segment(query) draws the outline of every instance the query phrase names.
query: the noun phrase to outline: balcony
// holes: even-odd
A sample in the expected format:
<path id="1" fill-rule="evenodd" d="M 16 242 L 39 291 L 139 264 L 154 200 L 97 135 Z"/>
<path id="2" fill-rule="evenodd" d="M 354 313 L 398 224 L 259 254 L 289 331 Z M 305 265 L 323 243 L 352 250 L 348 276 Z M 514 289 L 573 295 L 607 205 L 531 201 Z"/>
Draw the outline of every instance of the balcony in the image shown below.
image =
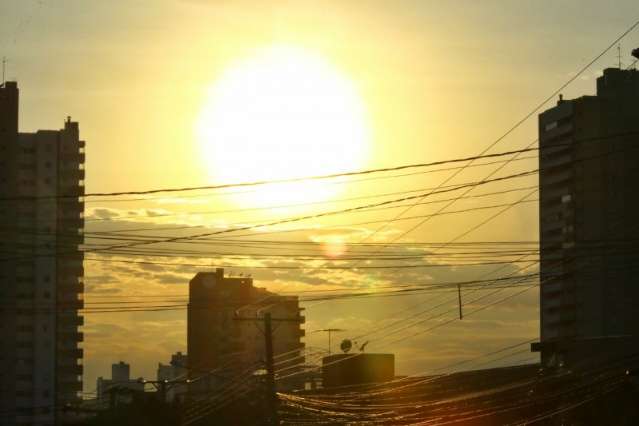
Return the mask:
<path id="1" fill-rule="evenodd" d="M 84 269 L 82 264 L 77 265 L 61 263 L 58 269 L 58 276 L 64 277 L 65 276 L 84 276 Z"/>
<path id="2" fill-rule="evenodd" d="M 78 375 L 68 374 L 58 374 L 57 379 L 57 389 L 56 389 L 58 393 L 63 392 L 77 392 L 82 391 L 82 381 L 78 379 Z"/>
<path id="3" fill-rule="evenodd" d="M 58 349 L 58 359 L 64 358 L 71 359 L 75 360 L 84 358 L 83 357 L 83 349 L 81 348 L 77 348 L 73 349 Z"/>
<path id="4" fill-rule="evenodd" d="M 59 188 L 60 195 L 69 199 L 77 197 L 79 198 L 84 196 L 84 187 L 78 186 L 77 182 L 71 181 L 70 183 L 70 187 L 68 187 L 61 189 L 60 186 L 64 186 L 65 182 L 60 182 Z"/>
<path id="5" fill-rule="evenodd" d="M 71 168 L 65 168 L 60 171 L 60 177 L 62 181 L 69 182 L 73 182 L 80 181 L 85 179 L 85 170 L 79 168 L 73 167 Z"/>
<path id="6" fill-rule="evenodd" d="M 73 245 L 77 246 L 83 244 L 84 244 L 84 235 L 81 234 L 75 235 L 75 232 L 83 225 L 78 225 L 77 220 L 73 222 L 61 222 L 58 230 L 60 235 L 58 236 L 60 242 L 65 245 Z M 65 251 L 69 251 L 67 247 Z"/>
<path id="7" fill-rule="evenodd" d="M 57 291 L 58 295 L 62 295 L 70 297 L 69 295 L 80 294 L 84 292 L 84 283 L 77 283 L 73 281 L 75 280 L 69 281 L 67 278 L 69 277 L 60 277 L 62 278 L 59 282 Z"/>
<path id="8" fill-rule="evenodd" d="M 57 334 L 57 338 L 62 341 L 69 342 L 83 342 L 84 338 L 84 336 L 82 332 L 74 331 L 68 330 L 70 331 L 64 331 L 60 330 Z"/>
<path id="9" fill-rule="evenodd" d="M 59 218 L 58 222 L 60 230 L 65 235 L 61 235 L 64 239 L 73 240 L 83 239 L 84 235 L 73 235 L 73 230 L 79 229 L 84 226 L 84 219 L 83 215 L 78 214 L 77 216 L 73 216 L 69 215 Z"/>
<path id="10" fill-rule="evenodd" d="M 59 292 L 58 295 L 57 305 L 62 307 L 66 309 L 82 309 L 84 306 L 83 294 L 77 291 L 71 292 L 64 292 L 66 293 Z"/>
<path id="11" fill-rule="evenodd" d="M 74 313 L 66 314 L 62 313 L 57 316 L 57 321 L 60 327 L 78 327 L 84 325 L 84 317 Z"/>
<path id="12" fill-rule="evenodd" d="M 64 375 L 75 375 L 75 376 L 84 374 L 83 373 L 83 365 L 58 365 L 56 369 L 59 374 Z"/>

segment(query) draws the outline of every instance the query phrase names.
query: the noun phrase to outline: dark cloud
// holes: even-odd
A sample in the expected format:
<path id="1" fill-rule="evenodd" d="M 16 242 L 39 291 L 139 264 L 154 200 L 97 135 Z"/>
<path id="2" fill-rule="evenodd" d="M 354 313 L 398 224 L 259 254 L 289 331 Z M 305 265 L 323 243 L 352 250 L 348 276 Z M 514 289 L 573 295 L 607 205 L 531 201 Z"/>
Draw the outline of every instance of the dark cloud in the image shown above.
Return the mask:
<path id="1" fill-rule="evenodd" d="M 155 281 L 164 284 L 188 284 L 191 277 L 184 277 L 186 276 L 170 273 L 165 273 L 161 274 L 154 274 L 152 278 Z"/>
<path id="2" fill-rule="evenodd" d="M 120 215 L 119 211 L 113 209 L 105 208 L 95 208 L 92 210 L 92 214 L 87 217 L 90 218 L 95 218 L 107 220 L 110 220 L 119 216 L 121 216 Z"/>

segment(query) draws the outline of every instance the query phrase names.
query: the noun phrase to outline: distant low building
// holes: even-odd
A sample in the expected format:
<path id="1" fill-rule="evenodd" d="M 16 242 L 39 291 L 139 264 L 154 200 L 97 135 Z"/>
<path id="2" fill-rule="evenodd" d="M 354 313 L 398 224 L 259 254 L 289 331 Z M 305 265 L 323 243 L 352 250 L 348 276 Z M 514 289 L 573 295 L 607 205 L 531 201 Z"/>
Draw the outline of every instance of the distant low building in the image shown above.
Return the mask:
<path id="1" fill-rule="evenodd" d="M 187 355 L 180 352 L 178 352 L 172 355 L 170 363 L 166 365 L 161 363 L 158 364 L 157 379 L 159 381 L 175 382 L 168 386 L 166 393 L 166 398 L 167 402 L 171 402 L 182 399 L 187 392 L 187 383 L 174 383 L 177 381 L 185 381 L 188 377 L 188 368 L 187 370 L 188 359 Z"/>
<path id="2" fill-rule="evenodd" d="M 394 354 L 358 353 L 352 354 L 338 354 L 326 356 L 322 360 L 322 386 L 325 388 L 372 383 L 379 383 L 393 380 L 395 376 Z"/>
<path id="3" fill-rule="evenodd" d="M 144 392 L 145 386 L 141 379 L 131 380 L 130 375 L 130 364 L 121 361 L 116 364 L 112 364 L 112 372 L 111 379 L 105 379 L 102 377 L 97 378 L 97 399 L 100 401 L 105 402 L 109 401 L 109 393 L 115 389 L 119 389 L 137 392 Z M 120 397 L 126 398 L 125 392 L 118 392 Z"/>

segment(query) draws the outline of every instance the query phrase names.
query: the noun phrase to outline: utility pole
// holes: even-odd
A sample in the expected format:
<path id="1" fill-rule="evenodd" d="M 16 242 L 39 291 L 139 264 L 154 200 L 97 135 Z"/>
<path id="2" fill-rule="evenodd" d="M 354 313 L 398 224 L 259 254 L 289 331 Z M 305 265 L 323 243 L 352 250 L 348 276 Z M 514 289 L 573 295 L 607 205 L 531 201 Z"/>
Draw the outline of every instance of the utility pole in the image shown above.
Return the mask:
<path id="1" fill-rule="evenodd" d="M 300 322 L 301 318 L 272 318 L 271 312 L 265 312 L 262 318 L 241 317 L 237 316 L 233 319 L 243 321 L 263 321 L 264 325 L 263 333 L 265 340 L 265 359 L 267 375 L 266 379 L 267 393 L 266 398 L 269 411 L 269 416 L 267 424 L 272 425 L 279 425 L 278 405 L 279 405 L 275 380 L 275 372 L 273 338 L 273 331 L 272 322 L 276 321 L 281 322 Z"/>
<path id="2" fill-rule="evenodd" d="M 167 380 L 164 380 L 160 382 L 158 391 L 160 394 L 160 400 L 163 404 L 167 402 Z"/>
<path id="3" fill-rule="evenodd" d="M 117 392 L 119 391 L 118 387 L 114 387 L 108 390 L 109 394 L 109 409 L 112 413 L 114 411 L 116 404 Z"/>
<path id="4" fill-rule="evenodd" d="M 279 425 L 278 408 L 278 400 L 275 382 L 275 371 L 273 349 L 273 343 L 272 322 L 271 313 L 264 313 L 264 328 L 267 376 L 267 384 L 268 400 L 270 415 L 270 419 L 273 425 Z"/>
<path id="5" fill-rule="evenodd" d="M 461 286 L 462 285 L 458 284 L 458 295 L 459 313 L 459 319 L 461 320 L 463 319 L 462 304 L 461 290 Z"/>

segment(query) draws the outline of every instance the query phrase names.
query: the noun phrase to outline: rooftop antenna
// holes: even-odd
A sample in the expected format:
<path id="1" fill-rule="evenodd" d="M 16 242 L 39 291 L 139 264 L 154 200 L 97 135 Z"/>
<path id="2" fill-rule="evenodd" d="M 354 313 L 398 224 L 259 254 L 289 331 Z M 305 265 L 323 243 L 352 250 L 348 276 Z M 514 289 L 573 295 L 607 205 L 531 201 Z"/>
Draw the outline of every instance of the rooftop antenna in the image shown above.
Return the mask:
<path id="1" fill-rule="evenodd" d="M 620 44 L 618 44 L 617 49 L 618 67 L 620 69 L 622 69 L 621 52 L 621 48 Z"/>
<path id="2" fill-rule="evenodd" d="M 326 329 L 321 329 L 313 331 L 315 332 L 327 332 L 328 334 L 328 353 L 330 356 L 331 352 L 331 334 L 334 332 L 343 332 L 347 330 L 336 328 L 328 328 Z"/>

